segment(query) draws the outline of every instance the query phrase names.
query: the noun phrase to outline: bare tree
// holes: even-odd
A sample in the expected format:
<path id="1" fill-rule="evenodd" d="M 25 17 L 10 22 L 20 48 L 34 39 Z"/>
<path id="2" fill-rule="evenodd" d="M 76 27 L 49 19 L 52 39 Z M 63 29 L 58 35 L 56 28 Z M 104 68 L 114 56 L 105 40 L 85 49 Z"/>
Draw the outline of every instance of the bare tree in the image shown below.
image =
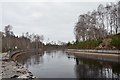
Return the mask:
<path id="1" fill-rule="evenodd" d="M 102 39 L 106 37 L 109 33 L 112 34 L 117 34 L 119 29 L 120 17 L 119 19 L 120 14 L 119 16 L 120 10 L 119 12 L 120 8 L 119 10 L 120 6 L 119 8 L 120 1 L 118 4 L 113 3 L 105 5 L 107 6 L 105 7 L 101 4 L 98 6 L 97 11 L 88 12 L 87 14 L 80 15 L 77 23 L 74 28 L 75 33 L 76 41 L 82 41 L 80 40 L 84 41 L 90 39 Z"/>
<path id="2" fill-rule="evenodd" d="M 2 47 L 3 51 L 7 51 L 11 49 L 11 50 L 15 50 L 17 46 L 17 49 L 23 49 L 21 50 L 28 49 L 41 49 L 43 46 L 43 42 L 44 38 L 43 35 L 41 35 L 35 34 L 37 35 L 33 34 L 29 34 L 29 32 L 24 33 L 26 34 L 21 34 L 23 35 L 19 37 L 14 35 L 14 33 L 12 31 L 12 26 L 8 25 L 7 27 L 6 25 L 4 31 L 5 29 L 5 35 L 2 34 Z"/>

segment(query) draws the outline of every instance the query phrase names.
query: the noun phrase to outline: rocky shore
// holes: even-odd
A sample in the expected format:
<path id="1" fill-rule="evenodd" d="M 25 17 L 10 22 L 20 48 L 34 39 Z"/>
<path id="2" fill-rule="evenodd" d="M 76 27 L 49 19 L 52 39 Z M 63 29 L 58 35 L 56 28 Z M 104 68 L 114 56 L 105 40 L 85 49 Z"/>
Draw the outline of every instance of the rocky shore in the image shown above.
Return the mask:
<path id="1" fill-rule="evenodd" d="M 2 64 L 2 70 L 0 75 L 2 75 L 2 79 L 7 78 L 24 78 L 33 79 L 36 77 L 34 76 L 33 75 L 26 67 L 19 63 L 10 59 L 9 56 L 4 56 L 8 53 L 2 53 L 2 59 L 0 60 Z"/>

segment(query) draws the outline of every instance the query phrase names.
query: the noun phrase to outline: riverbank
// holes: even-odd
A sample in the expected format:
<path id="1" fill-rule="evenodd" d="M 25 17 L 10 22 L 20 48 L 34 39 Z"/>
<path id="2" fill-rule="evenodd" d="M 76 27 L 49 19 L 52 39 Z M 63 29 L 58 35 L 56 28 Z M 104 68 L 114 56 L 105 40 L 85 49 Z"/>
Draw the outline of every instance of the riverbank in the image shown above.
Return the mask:
<path id="1" fill-rule="evenodd" d="M 118 62 L 120 62 L 120 51 L 118 50 L 113 50 L 115 51 L 109 50 L 86 50 L 72 49 L 66 49 L 65 52 L 69 53 L 74 54 L 81 57 L 86 58 L 94 59 L 107 61 Z"/>
<path id="2" fill-rule="evenodd" d="M 0 60 L 2 63 L 2 70 L 1 75 L 2 73 L 2 78 L 27 78 L 32 79 L 36 77 L 34 76 L 33 75 L 26 67 L 19 63 L 15 61 L 15 57 L 23 53 L 24 52 L 18 52 L 20 53 L 16 53 L 12 54 L 15 56 L 11 56 L 11 60 L 8 55 L 6 56 L 7 53 L 2 53 L 2 60 Z"/>

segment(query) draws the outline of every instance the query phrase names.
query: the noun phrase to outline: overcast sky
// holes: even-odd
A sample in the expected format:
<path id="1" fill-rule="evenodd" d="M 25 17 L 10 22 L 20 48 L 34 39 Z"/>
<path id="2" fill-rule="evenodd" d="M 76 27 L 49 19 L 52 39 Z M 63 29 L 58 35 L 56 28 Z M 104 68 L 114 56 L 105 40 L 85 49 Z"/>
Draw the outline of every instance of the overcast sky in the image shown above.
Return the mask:
<path id="1" fill-rule="evenodd" d="M 13 26 L 13 32 L 17 35 L 21 35 L 21 34 L 26 32 L 33 33 L 37 34 L 44 35 L 45 40 L 46 42 L 49 37 L 50 41 L 65 41 L 63 42 L 71 41 L 75 40 L 74 33 L 74 29 L 73 31 L 76 21 L 77 23 L 78 17 L 81 14 L 87 13 L 88 11 L 92 11 L 97 8 L 98 5 L 101 4 L 105 5 L 107 3 L 103 2 L 4 2 L 6 3 L 2 3 L 2 32 L 4 28 L 4 26 L 9 24 Z"/>

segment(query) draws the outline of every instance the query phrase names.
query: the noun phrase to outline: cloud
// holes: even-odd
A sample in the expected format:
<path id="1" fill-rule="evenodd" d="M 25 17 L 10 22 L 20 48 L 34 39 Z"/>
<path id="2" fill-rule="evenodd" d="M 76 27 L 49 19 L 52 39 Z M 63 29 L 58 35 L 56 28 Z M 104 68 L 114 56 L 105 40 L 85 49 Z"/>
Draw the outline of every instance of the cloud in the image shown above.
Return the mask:
<path id="1" fill-rule="evenodd" d="M 88 2 L 88 0 L 1 0 L 0 2 Z M 117 0 L 89 0 L 89 2 L 115 2 Z"/>
<path id="2" fill-rule="evenodd" d="M 0 26 L 2 26 L 2 4 L 0 2 Z M 1 32 L 3 30 L 1 29 L 0 29 Z"/>
<path id="3" fill-rule="evenodd" d="M 11 24 L 13 26 L 13 30 L 15 34 L 20 35 L 24 32 L 27 32 L 39 34 L 43 34 L 45 37 L 46 42 L 48 37 L 50 40 L 56 41 L 60 40 L 61 41 L 70 41 L 74 40 L 74 35 L 73 31 L 75 24 L 77 21 L 79 15 L 82 14 L 87 13 L 87 11 L 90 11 L 97 8 L 97 7 L 100 3 L 91 3 L 71 2 L 4 2 L 6 3 L 2 3 L 2 11 L 3 15 L 2 22 L 4 26 L 1 28 L 3 29 L 5 25 Z M 107 3 L 102 3 L 101 1 L 102 4 L 106 4 Z"/>

